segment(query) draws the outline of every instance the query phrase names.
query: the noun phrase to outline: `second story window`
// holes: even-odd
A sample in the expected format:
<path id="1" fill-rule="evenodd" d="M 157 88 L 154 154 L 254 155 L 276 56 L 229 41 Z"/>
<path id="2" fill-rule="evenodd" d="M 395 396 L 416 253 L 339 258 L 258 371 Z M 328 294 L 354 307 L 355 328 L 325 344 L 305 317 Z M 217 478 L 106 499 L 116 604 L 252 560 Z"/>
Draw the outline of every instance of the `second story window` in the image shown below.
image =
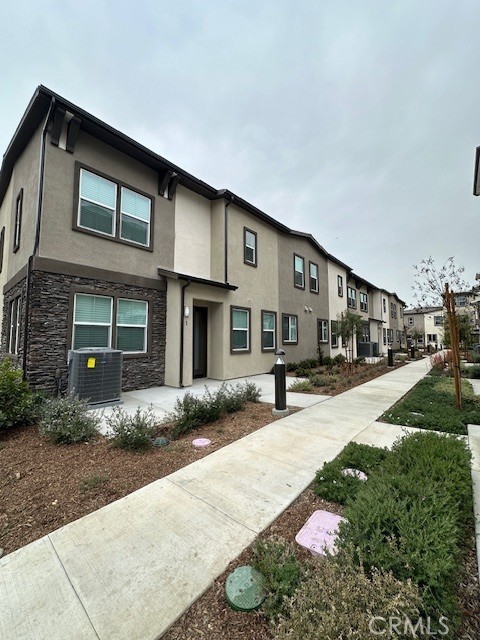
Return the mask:
<path id="1" fill-rule="evenodd" d="M 5 237 L 5 227 L 3 227 L 0 233 L 0 273 L 2 272 L 3 268 L 4 247 Z"/>
<path id="2" fill-rule="evenodd" d="M 443 316 L 439 315 L 441 316 L 434 316 L 434 325 L 437 326 L 442 326 L 443 324 Z"/>
<path id="3" fill-rule="evenodd" d="M 386 313 L 387 311 L 386 300 L 387 299 L 383 298 L 383 312 Z"/>
<path id="4" fill-rule="evenodd" d="M 304 258 L 298 255 L 294 254 L 294 283 L 295 287 L 305 289 L 305 263 Z"/>
<path id="5" fill-rule="evenodd" d="M 356 289 L 349 287 L 347 287 L 347 304 L 349 308 L 356 309 Z"/>
<path id="6" fill-rule="evenodd" d="M 391 318 L 397 318 L 397 305 L 393 303 L 391 303 Z"/>
<path id="7" fill-rule="evenodd" d="M 364 312 L 368 312 L 368 295 L 365 293 L 360 292 L 360 310 Z"/>
<path id="8" fill-rule="evenodd" d="M 408 326 L 410 327 L 414 326 L 414 318 L 412 317 L 408 317 Z"/>
<path id="9" fill-rule="evenodd" d="M 244 263 L 254 266 L 257 266 L 257 235 L 255 232 L 248 229 L 244 226 Z"/>
<path id="10" fill-rule="evenodd" d="M 16 200 L 15 217 L 14 225 L 13 242 L 13 252 L 17 252 L 20 246 L 21 230 L 22 219 L 23 199 L 23 187 L 19 193 Z"/>
<path id="11" fill-rule="evenodd" d="M 338 274 L 337 279 L 338 295 L 339 297 L 343 297 L 343 278 L 340 274 L 339 276 Z"/>
<path id="12" fill-rule="evenodd" d="M 134 244 L 146 248 L 151 246 L 151 231 L 152 201 L 150 197 L 81 167 L 79 179 L 79 197 L 77 217 L 77 228 L 86 230 L 109 237 L 118 241 Z"/>
<path id="13" fill-rule="evenodd" d="M 319 293 L 319 276 L 318 265 L 314 263 L 310 262 L 309 264 L 310 276 L 310 291 L 315 293 Z"/>

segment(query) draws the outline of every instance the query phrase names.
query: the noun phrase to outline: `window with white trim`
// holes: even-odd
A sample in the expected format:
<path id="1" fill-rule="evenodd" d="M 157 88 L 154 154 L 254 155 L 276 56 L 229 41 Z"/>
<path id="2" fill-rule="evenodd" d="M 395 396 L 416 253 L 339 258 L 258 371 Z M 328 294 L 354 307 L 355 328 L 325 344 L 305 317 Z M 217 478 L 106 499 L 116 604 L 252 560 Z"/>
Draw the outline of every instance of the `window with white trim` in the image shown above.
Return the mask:
<path id="1" fill-rule="evenodd" d="M 114 346 L 126 353 L 136 354 L 148 352 L 148 302 L 146 301 L 90 294 L 76 293 L 74 301 L 72 347 L 74 349 L 90 347 L 109 347 Z"/>
<path id="2" fill-rule="evenodd" d="M 408 317 L 408 326 L 410 327 L 414 326 L 414 318 L 412 317 Z"/>
<path id="3" fill-rule="evenodd" d="M 250 351 L 250 309 L 246 308 L 232 307 L 231 312 L 231 352 L 246 352 Z"/>
<path id="4" fill-rule="evenodd" d="M 275 349 L 276 345 L 276 313 L 267 311 L 262 311 L 262 350 L 271 350 Z"/>
<path id="5" fill-rule="evenodd" d="M 72 348 L 76 349 L 90 347 L 111 347 L 113 298 L 105 296 L 92 295 L 88 294 L 76 294 L 74 304 L 74 314 L 73 327 Z"/>
<path id="6" fill-rule="evenodd" d="M 305 288 L 305 262 L 303 257 L 298 255 L 294 254 L 294 283 L 295 287 L 301 288 Z"/>
<path id="7" fill-rule="evenodd" d="M 317 336 L 318 342 L 325 343 L 327 343 L 329 338 L 328 337 L 328 320 L 321 319 L 317 319 Z"/>
<path id="8" fill-rule="evenodd" d="M 339 297 L 343 297 L 343 278 L 341 275 L 337 275 L 337 283 L 338 295 Z"/>
<path id="9" fill-rule="evenodd" d="M 256 232 L 254 232 L 244 227 L 244 260 L 245 264 L 248 264 L 253 266 L 257 266 L 257 236 Z"/>
<path id="10" fill-rule="evenodd" d="M 121 187 L 120 220 L 120 238 L 138 244 L 145 246 L 149 245 L 150 232 L 151 200 L 145 196 L 125 187 Z"/>
<path id="11" fill-rule="evenodd" d="M 330 326 L 331 330 L 331 347 L 336 349 L 339 345 L 338 344 L 338 321 L 336 320 L 331 320 Z"/>
<path id="12" fill-rule="evenodd" d="M 396 304 L 392 302 L 391 305 L 391 318 L 397 318 L 397 306 Z"/>
<path id="13" fill-rule="evenodd" d="M 143 353 L 147 351 L 148 302 L 137 300 L 119 298 L 117 301 L 116 322 L 116 348 L 128 353 Z"/>
<path id="14" fill-rule="evenodd" d="M 368 296 L 366 293 L 360 292 L 360 310 L 364 312 L 368 312 Z"/>
<path id="15" fill-rule="evenodd" d="M 437 341 L 437 334 L 427 334 L 427 342 L 432 343 L 436 343 Z"/>
<path id="16" fill-rule="evenodd" d="M 298 343 L 298 317 L 295 315 L 283 314 L 282 319 L 282 339 L 283 343 Z"/>
<path id="17" fill-rule="evenodd" d="M 310 291 L 315 293 L 319 293 L 319 269 L 317 264 L 311 262 L 309 263 L 310 281 Z"/>
<path id="18" fill-rule="evenodd" d="M 86 169 L 81 167 L 79 178 L 79 198 L 77 218 L 78 229 L 83 229 L 104 235 L 120 241 L 124 241 L 144 247 L 150 247 L 151 229 L 152 199 L 134 190 Z"/>
<path id="19" fill-rule="evenodd" d="M 21 296 L 18 296 L 10 301 L 9 308 L 8 338 L 7 352 L 11 354 L 18 354 L 19 346 L 21 312 Z"/>
<path id="20" fill-rule="evenodd" d="M 349 287 L 347 287 L 347 304 L 349 308 L 357 309 L 356 308 L 356 289 Z"/>
<path id="21" fill-rule="evenodd" d="M 437 326 L 442 326 L 444 321 L 443 316 L 439 315 L 441 316 L 434 316 L 434 325 Z"/>

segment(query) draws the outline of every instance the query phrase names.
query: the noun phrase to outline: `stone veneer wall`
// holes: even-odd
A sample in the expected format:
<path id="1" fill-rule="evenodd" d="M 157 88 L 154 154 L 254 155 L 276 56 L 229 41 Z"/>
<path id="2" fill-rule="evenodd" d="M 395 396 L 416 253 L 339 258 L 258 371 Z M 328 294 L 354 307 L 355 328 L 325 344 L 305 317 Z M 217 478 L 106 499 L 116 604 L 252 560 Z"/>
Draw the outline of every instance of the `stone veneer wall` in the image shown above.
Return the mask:
<path id="1" fill-rule="evenodd" d="M 149 303 L 149 355 L 123 358 L 123 391 L 164 385 L 166 324 L 166 291 L 141 287 L 50 273 L 35 270 L 32 274 L 30 298 L 30 320 L 27 362 L 27 378 L 32 388 L 53 391 L 55 387 L 55 369 L 60 368 L 64 384 L 67 376 L 67 354 L 70 347 L 68 331 L 73 312 L 70 306 L 72 298 L 71 292 L 77 288 L 84 288 L 84 293 L 134 297 L 138 299 L 148 299 Z"/>

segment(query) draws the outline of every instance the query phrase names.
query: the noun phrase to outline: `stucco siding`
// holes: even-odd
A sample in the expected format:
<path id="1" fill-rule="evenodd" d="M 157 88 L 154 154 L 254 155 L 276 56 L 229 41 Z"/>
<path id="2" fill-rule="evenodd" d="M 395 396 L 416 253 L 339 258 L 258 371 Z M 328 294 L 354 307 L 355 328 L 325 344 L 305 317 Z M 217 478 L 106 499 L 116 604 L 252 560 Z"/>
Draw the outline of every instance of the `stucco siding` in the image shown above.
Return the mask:
<path id="1" fill-rule="evenodd" d="M 211 209 L 209 200 L 179 185 L 176 192 L 175 203 L 175 246 L 174 269 L 178 272 L 205 278 L 210 278 L 211 266 Z"/>

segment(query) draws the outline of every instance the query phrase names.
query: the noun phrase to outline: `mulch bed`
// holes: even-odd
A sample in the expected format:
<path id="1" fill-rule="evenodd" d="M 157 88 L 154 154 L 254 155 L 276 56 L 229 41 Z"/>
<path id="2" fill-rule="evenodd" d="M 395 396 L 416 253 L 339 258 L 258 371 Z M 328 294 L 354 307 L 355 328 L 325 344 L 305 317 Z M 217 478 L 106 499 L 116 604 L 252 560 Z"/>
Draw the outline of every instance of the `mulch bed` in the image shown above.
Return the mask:
<path id="1" fill-rule="evenodd" d="M 9 553 L 45 535 L 58 528 L 181 468 L 246 435 L 278 419 L 272 415 L 272 404 L 247 403 L 246 410 L 227 415 L 220 419 L 170 443 L 166 448 L 156 448 L 138 453 L 115 448 L 106 438 L 99 436 L 91 442 L 74 445 L 56 445 L 40 435 L 36 427 L 22 427 L 0 432 L 0 545 L 5 553 Z M 193 438 L 204 437 L 212 440 L 212 444 L 204 448 L 194 448 L 191 443 Z"/>

